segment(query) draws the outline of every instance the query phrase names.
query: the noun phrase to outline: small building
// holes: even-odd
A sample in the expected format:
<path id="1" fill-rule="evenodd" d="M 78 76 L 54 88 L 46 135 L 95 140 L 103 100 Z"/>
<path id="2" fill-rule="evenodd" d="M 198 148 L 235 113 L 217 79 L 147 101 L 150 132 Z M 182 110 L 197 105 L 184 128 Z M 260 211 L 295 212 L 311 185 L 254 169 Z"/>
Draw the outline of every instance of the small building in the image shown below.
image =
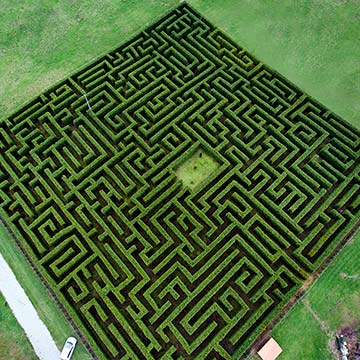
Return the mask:
<path id="1" fill-rule="evenodd" d="M 274 360 L 279 356 L 282 351 L 282 349 L 276 341 L 272 338 L 270 338 L 270 340 L 258 351 L 258 355 L 260 356 L 262 360 Z"/>

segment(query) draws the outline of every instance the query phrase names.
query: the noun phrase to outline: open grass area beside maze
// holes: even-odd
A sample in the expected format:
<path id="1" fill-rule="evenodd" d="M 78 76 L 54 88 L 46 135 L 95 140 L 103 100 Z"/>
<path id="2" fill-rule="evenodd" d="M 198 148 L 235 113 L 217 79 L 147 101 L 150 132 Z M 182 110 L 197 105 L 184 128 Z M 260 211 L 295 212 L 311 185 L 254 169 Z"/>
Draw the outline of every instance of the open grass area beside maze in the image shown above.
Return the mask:
<path id="1" fill-rule="evenodd" d="M 359 75 L 360 44 L 359 11 L 358 1 L 326 1 L 306 0 L 279 2 L 257 0 L 249 1 L 226 0 L 192 0 L 188 2 L 239 43 L 355 126 L 360 128 L 359 111 L 360 82 Z M 126 40 L 177 4 L 178 0 L 129 0 L 117 1 L 99 0 L 95 2 L 88 0 L 79 0 L 75 3 L 69 0 L 59 2 L 26 0 L 19 2 L 2 0 L 0 14 L 0 113 L 10 115 L 18 106 L 63 78 L 73 71 L 100 54 L 108 51 Z"/>
<path id="2" fill-rule="evenodd" d="M 54 292 L 81 329 L 100 358 L 169 359 L 228 359 L 241 356 L 296 292 L 304 281 L 336 247 L 359 218 L 359 134 L 357 130 L 254 57 L 185 4 L 167 15 L 162 20 L 117 49 L 98 59 L 33 100 L 1 123 L 0 200 L 1 214 Z M 220 165 L 204 184 L 190 191 L 177 176 L 175 170 L 194 143 L 213 156 Z"/>
<path id="3" fill-rule="evenodd" d="M 23 330 L 15 318 L 11 310 L 5 300 L 3 296 L 0 291 L 0 359 L 23 360 L 36 360 L 37 357 L 32 347 Z"/>
<path id="4" fill-rule="evenodd" d="M 309 360 L 324 360 L 336 358 L 333 352 L 336 348 L 335 341 L 335 334 L 339 332 L 341 328 L 350 327 L 355 330 L 360 330 L 360 263 L 357 255 L 360 251 L 360 230 L 355 235 L 329 266 L 301 300 L 294 307 L 283 320 L 276 325 L 271 334 L 283 348 L 283 352 L 278 360 L 290 360 L 297 357 Z"/>
<path id="5" fill-rule="evenodd" d="M 358 230 L 351 238 L 347 244 L 305 294 L 293 307 L 288 313 L 275 327 L 270 334 L 279 343 L 283 350 L 278 360 L 292 360 L 296 358 L 310 360 L 330 360 L 336 358 L 335 334 L 339 333 L 341 328 L 348 327 L 360 331 L 360 294 L 359 290 L 360 274 L 360 263 L 357 256 L 360 250 L 360 231 Z M 251 360 L 260 360 L 259 356 L 255 354 L 247 359 Z"/>
<path id="6" fill-rule="evenodd" d="M 72 335 L 76 336 L 73 330 L 69 325 L 61 311 L 55 303 L 29 264 L 4 226 L 0 222 L 0 251 L 3 256 L 13 271 L 16 277 L 35 308 L 40 318 L 48 328 L 58 348 L 62 349 L 64 343 L 68 336 Z M 17 323 L 13 315 L 10 317 L 9 313 L 11 310 L 4 306 L 4 311 L 6 315 L 6 320 L 14 324 L 7 326 L 2 324 L 0 318 L 0 331 L 3 341 L 3 353 L 0 352 L 0 358 L 18 359 L 16 360 L 37 358 L 32 347 L 28 348 L 28 342 L 22 329 Z M 92 358 L 85 349 L 83 345 L 79 341 L 73 356 L 73 360 L 88 360 Z M 16 348 L 16 354 L 12 355 L 10 348 Z M 23 349 L 25 356 L 24 359 L 20 350 L 18 349 Z M 18 340 L 12 343 L 15 336 Z M 15 330 L 20 335 L 14 335 Z M 20 358 L 16 358 L 18 352 Z M 10 330 L 13 326 L 14 330 Z"/>

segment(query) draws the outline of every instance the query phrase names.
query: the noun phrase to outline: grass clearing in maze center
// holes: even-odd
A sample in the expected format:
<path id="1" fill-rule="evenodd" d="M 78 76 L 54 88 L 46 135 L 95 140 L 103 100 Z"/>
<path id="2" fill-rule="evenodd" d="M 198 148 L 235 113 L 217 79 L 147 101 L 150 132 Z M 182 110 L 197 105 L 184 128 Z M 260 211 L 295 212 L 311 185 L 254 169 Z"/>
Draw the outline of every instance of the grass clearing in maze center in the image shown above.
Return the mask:
<path id="1" fill-rule="evenodd" d="M 294 308 L 290 310 L 282 320 L 271 330 L 271 336 L 278 340 L 283 350 L 278 360 L 306 359 L 307 360 L 332 359 L 336 358 L 333 353 L 336 352 L 336 341 L 335 334 L 339 334 L 341 329 L 348 327 L 356 330 L 360 324 L 360 295 L 359 290 L 360 264 L 358 255 L 360 251 L 360 231 L 358 230 L 347 243 L 338 255 L 333 259 L 331 263 L 314 283 Z"/>
<path id="2" fill-rule="evenodd" d="M 340 243 L 354 227 L 359 217 L 359 132 L 239 46 L 188 6 L 184 4 L 119 48 L 106 54 L 33 100 L 0 124 L 0 215 L 17 236 L 18 241 L 84 334 L 99 358 L 127 359 L 228 359 L 240 357 L 299 289 L 302 283 Z M 204 154 L 212 168 L 206 172 L 203 163 L 199 162 L 200 171 L 188 186 L 189 170 L 179 175 L 182 166 L 196 166 L 198 150 Z"/>
<path id="3" fill-rule="evenodd" d="M 212 157 L 203 149 L 199 148 L 188 158 L 185 157 L 185 161 L 178 167 L 177 167 L 175 171 L 178 178 L 183 181 L 184 186 L 188 186 L 192 189 L 208 178 L 219 166 L 216 160 Z"/>

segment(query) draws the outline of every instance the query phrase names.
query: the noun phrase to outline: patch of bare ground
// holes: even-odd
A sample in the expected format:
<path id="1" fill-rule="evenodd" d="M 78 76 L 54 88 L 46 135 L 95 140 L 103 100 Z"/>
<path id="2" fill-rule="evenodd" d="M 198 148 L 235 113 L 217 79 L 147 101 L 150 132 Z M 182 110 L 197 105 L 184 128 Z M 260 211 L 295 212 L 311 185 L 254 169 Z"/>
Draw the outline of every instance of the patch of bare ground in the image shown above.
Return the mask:
<path id="1" fill-rule="evenodd" d="M 300 290 L 303 292 L 304 292 L 309 289 L 309 288 L 312 284 L 315 279 L 314 280 L 314 276 L 312 273 L 303 283 Z"/>
<path id="2" fill-rule="evenodd" d="M 350 327 L 357 321 L 354 319 L 358 319 L 358 315 L 360 310 L 360 294 L 351 294 L 353 295 L 349 295 L 347 301 L 343 299 L 339 299 L 336 304 L 333 308 L 332 311 L 338 313 L 341 319 L 341 323 L 343 327 Z"/>

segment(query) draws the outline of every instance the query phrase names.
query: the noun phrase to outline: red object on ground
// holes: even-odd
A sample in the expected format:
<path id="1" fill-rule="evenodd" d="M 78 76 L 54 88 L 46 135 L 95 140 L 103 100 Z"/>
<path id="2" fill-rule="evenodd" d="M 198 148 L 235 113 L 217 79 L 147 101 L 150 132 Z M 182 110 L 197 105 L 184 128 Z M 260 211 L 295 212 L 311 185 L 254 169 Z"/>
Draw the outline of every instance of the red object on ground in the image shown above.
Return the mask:
<path id="1" fill-rule="evenodd" d="M 282 351 L 282 350 L 278 343 L 272 338 L 270 338 L 270 340 L 258 351 L 258 355 L 264 360 L 275 360 L 279 355 Z"/>

